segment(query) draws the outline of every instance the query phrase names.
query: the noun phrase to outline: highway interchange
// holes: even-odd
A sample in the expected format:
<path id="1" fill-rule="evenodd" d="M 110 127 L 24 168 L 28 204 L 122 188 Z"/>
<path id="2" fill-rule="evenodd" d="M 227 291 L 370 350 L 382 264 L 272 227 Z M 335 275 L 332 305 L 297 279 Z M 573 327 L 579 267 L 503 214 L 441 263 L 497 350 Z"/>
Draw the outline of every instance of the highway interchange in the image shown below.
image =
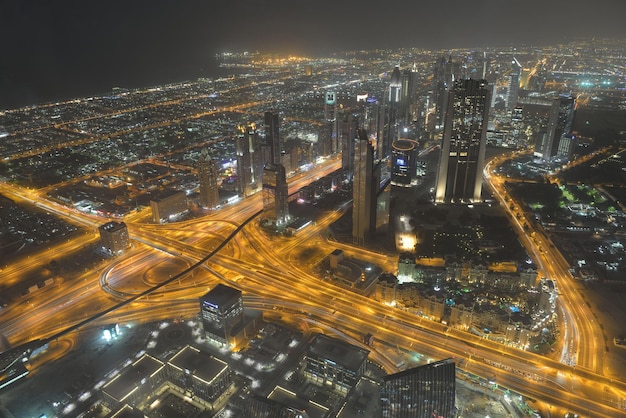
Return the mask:
<path id="1" fill-rule="evenodd" d="M 202 218 L 172 224 L 158 225 L 144 223 L 145 214 L 133 214 L 126 221 L 134 248 L 123 256 L 22 301 L 17 308 L 2 309 L 0 331 L 14 346 L 36 339 L 45 339 L 78 324 L 121 322 L 158 320 L 175 316 L 188 317 L 198 311 L 197 298 L 220 281 L 243 290 L 247 307 L 268 311 L 272 317 L 299 318 L 311 326 L 359 340 L 370 331 L 377 339 L 371 356 L 391 372 L 396 371 L 393 361 L 385 358 L 384 347 L 394 347 L 433 360 L 452 357 L 463 370 L 485 377 L 496 376 L 498 384 L 522 395 L 545 402 L 563 411 L 570 410 L 590 416 L 620 416 L 626 397 L 626 383 L 605 373 L 603 362 L 604 346 L 598 325 L 574 288 L 567 264 L 555 248 L 545 244 L 549 240 L 537 229 L 533 239 L 523 229 L 523 213 L 510 213 L 529 251 L 546 276 L 556 279 L 560 292 L 560 303 L 565 321 L 563 358 L 559 361 L 509 347 L 424 319 L 334 286 L 312 274 L 309 264 L 295 265 L 290 261 L 303 246 L 311 246 L 328 255 L 339 244 L 325 239 L 325 229 L 343 214 L 344 208 L 332 211 L 291 238 L 267 236 L 255 222 L 262 207 L 261 196 L 257 194 Z M 104 221 L 48 201 L 37 193 L 1 183 L 0 192 L 14 198 L 24 199 L 70 221 L 89 227 L 92 231 L 7 267 L 2 274 L 16 281 L 26 271 L 40 268 L 55 257 L 68 256 L 98 239 L 95 230 Z M 339 167 L 340 160 L 329 160 L 310 171 L 299 174 L 290 180 L 290 193 Z M 385 271 L 395 271 L 396 258 L 343 244 L 341 248 L 350 255 L 380 265 Z M 487 176 L 488 183 L 504 208 L 514 212 L 505 202 L 503 182 L 495 176 Z M 237 234 L 232 233 L 247 220 L 251 220 Z M 219 247 L 220 251 L 207 259 L 207 255 Z M 168 283 L 153 289 L 159 281 Z"/>

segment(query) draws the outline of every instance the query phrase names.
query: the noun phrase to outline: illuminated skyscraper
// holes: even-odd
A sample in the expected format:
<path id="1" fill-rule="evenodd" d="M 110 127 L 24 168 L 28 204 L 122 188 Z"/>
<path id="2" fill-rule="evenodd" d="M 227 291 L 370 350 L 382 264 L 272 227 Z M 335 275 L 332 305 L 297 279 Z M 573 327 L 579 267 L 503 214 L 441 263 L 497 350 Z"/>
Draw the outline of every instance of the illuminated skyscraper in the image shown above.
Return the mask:
<path id="1" fill-rule="evenodd" d="M 434 70 L 432 98 L 432 102 L 435 107 L 435 115 L 436 117 L 435 124 L 437 128 L 442 127 L 447 107 L 448 92 L 454 85 L 455 80 L 460 79 L 460 67 L 458 63 L 454 63 L 451 58 L 442 57 L 436 64 Z"/>
<path id="2" fill-rule="evenodd" d="M 490 97 L 490 92 L 486 80 L 462 79 L 456 81 L 454 87 L 448 92 L 447 110 L 444 127 L 442 148 L 437 176 L 435 200 L 439 202 L 475 202 L 481 200 L 482 176 L 486 147 L 486 137 Z"/>
<path id="3" fill-rule="evenodd" d="M 367 239 L 375 232 L 376 226 L 376 198 L 380 177 L 375 171 L 374 158 L 374 148 L 370 143 L 364 131 L 359 131 L 359 137 L 355 144 L 354 163 L 353 194 L 353 223 L 352 234 L 354 243 L 358 245 L 364 245 Z"/>
<path id="4" fill-rule="evenodd" d="M 415 106 L 417 89 L 417 77 L 418 73 L 413 69 L 405 69 L 401 75 L 401 87 L 399 115 L 398 116 L 401 122 L 408 124 L 412 123 L 414 118 L 413 114 Z"/>
<path id="5" fill-rule="evenodd" d="M 199 190 L 200 196 L 200 205 L 207 208 L 215 208 L 220 204 L 217 180 L 217 170 L 216 165 L 209 153 L 207 148 L 203 148 L 198 163 Z"/>
<path id="6" fill-rule="evenodd" d="M 279 114 L 273 111 L 269 111 L 264 114 L 265 124 L 264 126 L 265 130 L 265 139 L 266 143 L 270 148 L 270 160 L 265 162 L 265 164 L 269 163 L 274 164 L 280 164 L 281 152 L 281 147 L 279 131 Z"/>
<path id="7" fill-rule="evenodd" d="M 228 344 L 239 328 L 243 327 L 244 313 L 242 295 L 242 291 L 220 284 L 218 284 L 206 294 L 200 298 L 200 311 L 203 328 L 208 337 L 224 344 Z"/>
<path id="8" fill-rule="evenodd" d="M 452 418 L 456 416 L 455 405 L 455 364 L 451 359 L 448 359 L 399 372 L 385 377 L 381 393 L 382 417 L 409 418 Z"/>
<path id="9" fill-rule="evenodd" d="M 385 104 L 386 114 L 381 153 L 377 158 L 384 159 L 391 153 L 391 145 L 398 137 L 399 117 L 402 95 L 402 77 L 400 71 L 399 66 L 396 66 L 393 71 L 391 77 Z"/>
<path id="10" fill-rule="evenodd" d="M 285 167 L 281 164 L 269 164 L 264 167 L 263 182 L 263 200 L 264 210 L 270 211 L 274 209 L 276 225 L 285 225 L 289 220 L 288 193 L 288 184 L 286 178 Z"/>
<path id="11" fill-rule="evenodd" d="M 562 95 L 553 100 L 549 116 L 547 130 L 545 133 L 538 135 L 534 155 L 541 158 L 545 161 L 549 161 L 557 157 L 563 159 L 567 159 L 571 158 L 574 142 L 572 135 L 572 129 L 575 112 L 575 98 L 569 95 Z"/>
<path id="12" fill-rule="evenodd" d="M 328 143 L 323 147 L 324 149 L 328 148 L 329 152 L 321 155 L 336 155 L 340 150 L 338 130 L 337 105 L 337 100 L 336 93 L 332 91 L 327 91 L 325 95 L 324 104 L 325 125 L 323 127 L 325 133 L 322 138 L 328 138 Z"/>
<path id="13" fill-rule="evenodd" d="M 509 76 L 509 83 L 507 91 L 506 102 L 506 109 L 511 110 L 516 106 L 517 102 L 518 95 L 520 83 L 520 79 L 523 67 L 514 56 L 511 66 L 511 72 Z"/>
<path id="14" fill-rule="evenodd" d="M 358 126 L 358 116 L 348 112 L 340 124 L 340 136 L 342 155 L 342 167 L 344 174 L 348 180 L 352 178 L 354 170 L 354 161 L 355 145 Z"/>
<path id="15" fill-rule="evenodd" d="M 238 126 L 238 135 L 236 139 L 236 144 L 237 166 L 239 181 L 239 192 L 244 196 L 248 196 L 257 191 L 257 174 L 254 165 L 255 158 L 254 154 L 257 147 L 258 137 L 255 124 L 249 122 L 246 126 L 242 125 Z"/>

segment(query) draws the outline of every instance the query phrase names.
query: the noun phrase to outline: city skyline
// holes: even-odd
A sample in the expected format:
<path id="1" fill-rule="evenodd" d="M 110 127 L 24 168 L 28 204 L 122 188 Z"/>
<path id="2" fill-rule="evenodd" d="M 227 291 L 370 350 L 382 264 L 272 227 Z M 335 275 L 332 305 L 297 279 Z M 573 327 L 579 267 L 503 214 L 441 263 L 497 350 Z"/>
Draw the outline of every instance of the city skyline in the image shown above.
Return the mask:
<path id="1" fill-rule="evenodd" d="M 216 75 L 215 55 L 225 51 L 255 51 L 319 56 L 351 49 L 406 48 L 442 49 L 529 44 L 541 45 L 597 37 L 626 38 L 626 31 L 620 19 L 626 10 L 626 5 L 619 0 L 544 2 L 533 0 L 522 5 L 491 0 L 477 2 L 470 7 L 459 1 L 446 2 L 445 12 L 436 3 L 410 4 L 397 1 L 383 4 L 351 1 L 335 3 L 326 0 L 319 2 L 231 2 L 207 3 L 185 2 L 174 7 L 169 2 L 131 3 L 117 1 L 95 4 L 67 1 L 53 3 L 37 0 L 28 3 L 12 2 L 4 7 L 3 16 L 6 23 L 0 29 L 0 36 L 8 41 L 2 47 L 3 68 L 0 72 L 0 110 L 69 98 L 106 93 L 116 86 L 128 88 L 143 87 Z M 484 21 L 486 24 L 467 26 L 471 21 Z M 381 8 L 390 11 L 381 15 Z"/>
<path id="2" fill-rule="evenodd" d="M 493 394 L 502 402 L 536 399 L 539 409 L 592 410 L 611 417 L 626 401 L 620 319 L 626 315 L 610 290 L 623 285 L 626 254 L 623 165 L 626 99 L 623 42 L 590 42 L 516 49 L 456 50 L 448 56 L 463 69 L 463 79 L 443 91 L 451 96 L 443 125 L 437 124 L 436 62 L 441 62 L 442 51 L 372 50 L 355 53 L 348 58 L 278 59 L 278 55 L 232 53 L 225 63 L 234 75 L 132 89 L 59 103 L 0 112 L 0 211 L 10 221 L 2 224 L 1 366 L 8 378 L 27 367 L 13 361 L 24 352 L 30 355 L 31 375 L 9 389 L 8 409 L 24 411 L 18 394 L 63 360 L 84 364 L 92 378 L 72 379 L 76 387 L 57 385 L 42 392 L 26 416 L 90 407 L 101 385 L 95 383 L 124 359 L 106 361 L 110 355 L 132 356 L 145 349 L 143 360 L 191 392 L 206 390 L 173 370 L 200 358 L 188 348 L 175 362 L 166 359 L 187 343 L 220 360 L 208 375 L 217 376 L 226 364 L 241 377 L 221 400 L 233 408 L 250 394 L 302 409 L 297 400 L 310 384 L 329 392 L 312 417 L 376 416 L 379 372 L 391 373 L 448 358 L 456 364 L 456 383 Z M 466 180 L 473 192 L 463 205 L 436 202 L 439 155 L 466 158 L 473 172 Z M 543 131 L 566 132 L 573 152 L 567 160 L 545 161 L 531 155 Z M 219 315 L 203 309 L 225 306 L 224 314 L 251 319 L 231 343 L 210 329 Z M 576 118 L 551 106 L 560 92 L 576 97 Z M 198 306 L 198 298 L 227 285 L 235 297 Z M 202 183 L 219 186 L 220 207 L 207 211 Z M 145 412 L 159 406 L 142 391 L 128 401 Z M 316 334 L 341 336 L 330 345 L 315 346 Z M 392 91 L 403 109 L 395 119 L 395 108 L 386 104 Z M 103 223 L 122 220 L 119 236 Z M 390 185 L 389 168 L 395 179 L 406 170 L 402 184 Z M 127 332 L 135 338 L 131 348 L 120 342 Z M 107 385 L 106 391 L 117 399 L 119 385 Z M 393 159 L 384 151 L 380 140 L 389 140 Z M 178 399 L 182 407 L 212 408 Z M 114 341 L 87 337 L 93 330 Z M 126 407 L 110 399 L 105 408 Z M 362 352 L 358 364 L 347 353 Z M 164 339 L 179 348 L 164 348 Z"/>

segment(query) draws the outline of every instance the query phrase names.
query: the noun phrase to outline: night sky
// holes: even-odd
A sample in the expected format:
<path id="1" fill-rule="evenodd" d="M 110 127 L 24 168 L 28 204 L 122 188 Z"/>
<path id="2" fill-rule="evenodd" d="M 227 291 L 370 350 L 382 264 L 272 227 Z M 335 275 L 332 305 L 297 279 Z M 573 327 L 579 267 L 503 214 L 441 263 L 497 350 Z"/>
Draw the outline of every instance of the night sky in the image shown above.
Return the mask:
<path id="1" fill-rule="evenodd" d="M 139 87 L 196 78 L 215 74 L 215 54 L 227 50 L 237 51 L 288 52 L 310 55 L 321 55 L 348 49 L 415 47 L 436 49 L 460 47 L 503 46 L 521 43 L 539 45 L 595 37 L 614 37 L 626 39 L 626 0 L 444 0 L 427 2 L 412 0 L 234 0 L 226 1 L 204 0 L 116 0 L 106 1 L 80 0 L 5 0 L 0 7 L 0 110 L 54 100 L 107 92 L 114 86 Z"/>

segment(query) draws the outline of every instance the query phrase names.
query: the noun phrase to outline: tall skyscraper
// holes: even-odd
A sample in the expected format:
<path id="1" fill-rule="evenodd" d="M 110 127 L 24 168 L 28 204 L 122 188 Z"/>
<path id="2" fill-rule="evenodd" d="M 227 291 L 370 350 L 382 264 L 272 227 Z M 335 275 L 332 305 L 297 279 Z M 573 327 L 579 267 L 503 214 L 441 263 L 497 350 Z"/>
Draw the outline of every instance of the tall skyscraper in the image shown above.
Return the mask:
<path id="1" fill-rule="evenodd" d="M 269 164 L 264 167 L 263 182 L 263 200 L 264 210 L 270 211 L 275 210 L 275 221 L 276 225 L 285 225 L 289 220 L 288 193 L 288 184 L 286 178 L 285 167 L 281 164 Z"/>
<path id="2" fill-rule="evenodd" d="M 437 176 L 435 201 L 440 202 L 476 202 L 481 200 L 482 176 L 486 147 L 486 137 L 490 99 L 490 91 L 486 80 L 462 79 L 456 81 L 454 87 L 448 92 L 447 110 L 444 127 L 442 148 Z"/>
<path id="3" fill-rule="evenodd" d="M 337 100 L 336 93 L 332 91 L 327 91 L 325 95 L 324 104 L 324 112 L 325 124 L 323 127 L 326 133 L 322 137 L 326 138 L 328 134 L 328 146 L 329 152 L 321 155 L 336 155 L 340 150 L 338 143 L 339 136 L 338 131 L 337 104 Z M 323 149 L 326 149 L 326 145 L 324 145 Z"/>
<path id="4" fill-rule="evenodd" d="M 358 116 L 348 112 L 344 117 L 340 125 L 340 136 L 342 156 L 342 167 L 345 177 L 349 180 L 352 178 L 354 170 L 354 163 L 355 143 L 359 124 Z"/>
<path id="5" fill-rule="evenodd" d="M 220 204 L 219 196 L 219 192 L 217 180 L 217 168 L 215 163 L 211 157 L 207 148 L 203 148 L 197 164 L 199 183 L 200 205 L 206 208 L 215 208 Z"/>
<path id="6" fill-rule="evenodd" d="M 415 109 L 417 90 L 417 77 L 418 73 L 414 69 L 405 69 L 401 75 L 401 87 L 399 117 L 400 121 L 405 124 L 409 124 L 413 122 L 414 116 L 413 114 Z"/>
<path id="7" fill-rule="evenodd" d="M 353 242 L 358 245 L 364 245 L 367 239 L 375 232 L 376 226 L 376 197 L 380 180 L 380 175 L 376 173 L 374 161 L 374 148 L 370 143 L 365 132 L 366 131 L 360 130 L 358 139 L 355 144 L 354 163 L 353 194 L 353 225 L 352 230 Z M 380 165 L 375 166 L 380 170 Z"/>
<path id="8" fill-rule="evenodd" d="M 258 146 L 258 136 L 255 123 L 249 123 L 246 125 L 238 125 L 238 135 L 236 139 L 236 146 L 237 166 L 239 181 L 239 192 L 244 196 L 248 196 L 257 191 L 258 185 L 257 177 L 259 174 L 255 169 L 254 161 L 256 161 L 255 152 Z"/>
<path id="9" fill-rule="evenodd" d="M 539 135 L 536 142 L 534 155 L 545 161 L 549 161 L 557 157 L 563 159 L 570 159 L 574 143 L 572 136 L 572 130 L 575 111 L 575 98 L 569 95 L 561 95 L 553 100 L 548 119 L 547 131 Z"/>
<path id="10" fill-rule="evenodd" d="M 281 152 L 281 145 L 279 131 L 279 113 L 272 111 L 267 111 L 264 116 L 265 122 L 265 138 L 266 142 L 270 147 L 270 161 L 265 161 L 265 163 L 280 164 Z"/>
<path id="11" fill-rule="evenodd" d="M 218 284 L 207 293 L 200 298 L 200 311 L 203 328 L 207 336 L 224 344 L 228 344 L 237 330 L 243 326 L 244 316 L 243 304 L 241 291 L 221 284 Z"/>
<path id="12" fill-rule="evenodd" d="M 440 128 L 443 124 L 447 108 L 448 92 L 454 85 L 455 80 L 460 79 L 460 68 L 459 64 L 452 61 L 451 57 L 447 58 L 443 57 L 436 63 L 434 70 L 432 98 L 432 102 L 435 107 L 435 127 Z"/>
<path id="13" fill-rule="evenodd" d="M 391 77 L 385 104 L 384 105 L 386 112 L 381 151 L 377 158 L 383 159 L 390 155 L 391 151 L 391 144 L 398 138 L 399 118 L 402 95 L 402 78 L 399 66 L 396 66 L 393 71 Z"/>
<path id="14" fill-rule="evenodd" d="M 511 64 L 511 72 L 509 76 L 509 80 L 506 99 L 506 110 L 513 110 L 517 103 L 517 101 L 520 83 L 520 79 L 523 67 L 515 57 L 514 57 Z"/>
<path id="15" fill-rule="evenodd" d="M 396 373 L 385 377 L 381 393 L 382 417 L 409 418 L 455 418 L 455 363 L 450 359 L 444 360 Z"/>

